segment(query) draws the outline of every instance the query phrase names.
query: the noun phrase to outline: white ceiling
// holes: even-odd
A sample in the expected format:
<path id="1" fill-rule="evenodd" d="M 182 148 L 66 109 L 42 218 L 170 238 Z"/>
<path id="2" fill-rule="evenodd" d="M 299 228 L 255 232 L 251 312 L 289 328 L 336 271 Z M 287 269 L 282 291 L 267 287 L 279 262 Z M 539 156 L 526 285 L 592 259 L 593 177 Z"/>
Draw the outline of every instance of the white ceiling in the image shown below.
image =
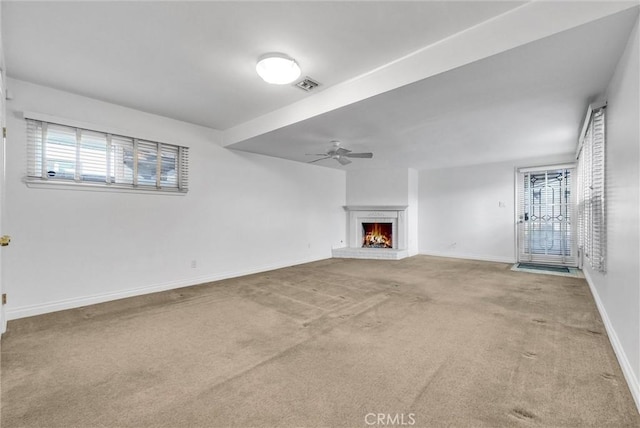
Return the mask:
<path id="1" fill-rule="evenodd" d="M 112 2 L 45 2 L 3 1 L 3 27 L 8 75 L 14 77 L 153 113 L 223 130 L 311 95 L 293 86 L 274 86 L 263 83 L 254 70 L 258 56 L 268 52 L 283 52 L 298 60 L 304 73 L 319 81 L 324 88 L 359 75 L 518 5 L 507 2 L 404 2 L 400 5 L 394 2 L 172 2 L 164 1 Z"/>
<path id="2" fill-rule="evenodd" d="M 449 71 L 249 139 L 232 145 L 236 149 L 307 162 L 317 158 L 305 153 L 323 153 L 332 146 L 330 140 L 337 139 L 354 152 L 373 151 L 374 160 L 355 160 L 347 168 L 411 167 L 418 169 L 449 167 L 566 154 L 574 151 L 588 103 L 602 97 L 627 40 L 638 11 L 616 14 Z M 333 159 L 318 162 L 329 167 L 343 168 Z"/>
<path id="3" fill-rule="evenodd" d="M 8 76 L 232 133 L 255 121 L 317 99 L 326 106 L 339 89 L 419 51 L 522 9 L 522 2 L 396 2 L 307 2 L 20 2 L 2 1 L 2 29 Z M 427 168 L 489 162 L 572 151 L 587 102 L 604 91 L 639 11 L 637 7 L 550 36 L 422 80 L 350 102 L 343 102 L 341 108 L 331 109 L 242 138 L 235 138 L 228 147 L 301 161 L 311 160 L 304 154 L 325 152 L 331 139 L 339 139 L 350 149 L 375 152 L 374 160 L 356 160 L 346 168 L 397 167 Z M 265 84 L 255 73 L 255 61 L 262 53 L 281 50 L 297 59 L 304 73 L 323 84 L 315 91 L 308 94 L 290 85 L 274 86 Z M 341 168 L 337 162 L 328 160 L 315 164 Z M 495 33 L 496 44 L 507 35 Z M 563 10 L 548 21 L 561 20 Z"/>

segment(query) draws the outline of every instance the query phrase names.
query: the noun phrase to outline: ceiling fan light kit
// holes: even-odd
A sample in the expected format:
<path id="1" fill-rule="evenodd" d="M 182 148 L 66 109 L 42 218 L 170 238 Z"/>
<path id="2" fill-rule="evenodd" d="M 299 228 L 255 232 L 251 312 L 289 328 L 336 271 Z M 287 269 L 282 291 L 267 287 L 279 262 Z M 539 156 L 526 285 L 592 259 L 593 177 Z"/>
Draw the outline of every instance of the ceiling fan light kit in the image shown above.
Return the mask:
<path id="1" fill-rule="evenodd" d="M 294 82 L 301 74 L 301 69 L 294 59 L 285 54 L 279 53 L 268 53 L 260 57 L 256 65 L 256 73 L 266 82 L 272 84 L 282 85 Z"/>

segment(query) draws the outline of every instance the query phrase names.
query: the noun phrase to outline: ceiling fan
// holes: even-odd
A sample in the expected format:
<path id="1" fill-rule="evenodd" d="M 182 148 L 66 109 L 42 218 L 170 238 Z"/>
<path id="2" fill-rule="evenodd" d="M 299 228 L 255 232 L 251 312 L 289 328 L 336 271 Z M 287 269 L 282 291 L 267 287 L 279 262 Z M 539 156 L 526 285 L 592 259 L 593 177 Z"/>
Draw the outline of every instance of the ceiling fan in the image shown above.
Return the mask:
<path id="1" fill-rule="evenodd" d="M 321 154 L 306 154 L 312 156 L 323 156 L 320 158 L 307 163 L 314 163 L 326 159 L 334 159 L 338 161 L 341 165 L 347 165 L 353 162 L 347 158 L 367 158 L 369 159 L 373 157 L 373 153 L 368 152 L 366 153 L 355 153 L 350 150 L 340 147 L 340 141 L 335 140 L 331 141 L 333 145 L 330 150 L 325 153 Z"/>

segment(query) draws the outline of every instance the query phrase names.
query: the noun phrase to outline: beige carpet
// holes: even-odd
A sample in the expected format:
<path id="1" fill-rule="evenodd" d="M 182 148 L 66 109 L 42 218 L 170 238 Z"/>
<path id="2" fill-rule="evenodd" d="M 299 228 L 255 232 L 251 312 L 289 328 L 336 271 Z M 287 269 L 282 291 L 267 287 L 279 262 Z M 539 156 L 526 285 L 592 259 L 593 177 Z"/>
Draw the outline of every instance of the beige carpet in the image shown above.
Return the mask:
<path id="1" fill-rule="evenodd" d="M 477 262 L 419 256 L 400 261 L 328 260 L 261 274 L 10 322 L 2 343 L 2 427 L 142 427 L 299 426 L 360 427 L 375 426 L 480 427 L 607 427 L 640 426 L 640 419 L 584 279 L 512 272 L 508 264 Z"/>

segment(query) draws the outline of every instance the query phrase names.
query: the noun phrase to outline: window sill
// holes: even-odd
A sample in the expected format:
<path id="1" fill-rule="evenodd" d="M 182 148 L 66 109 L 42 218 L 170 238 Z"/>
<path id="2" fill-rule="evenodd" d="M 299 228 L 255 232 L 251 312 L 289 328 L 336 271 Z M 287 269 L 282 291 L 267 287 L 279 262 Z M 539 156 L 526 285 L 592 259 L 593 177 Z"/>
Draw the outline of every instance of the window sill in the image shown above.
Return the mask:
<path id="1" fill-rule="evenodd" d="M 57 180 L 25 179 L 24 181 L 28 188 L 45 189 L 72 190 L 79 191 L 110 192 L 144 194 L 164 195 L 183 196 L 187 194 L 187 191 L 182 191 L 175 189 L 158 189 L 146 186 L 134 187 L 125 186 L 114 184 L 101 184 L 68 182 Z"/>

